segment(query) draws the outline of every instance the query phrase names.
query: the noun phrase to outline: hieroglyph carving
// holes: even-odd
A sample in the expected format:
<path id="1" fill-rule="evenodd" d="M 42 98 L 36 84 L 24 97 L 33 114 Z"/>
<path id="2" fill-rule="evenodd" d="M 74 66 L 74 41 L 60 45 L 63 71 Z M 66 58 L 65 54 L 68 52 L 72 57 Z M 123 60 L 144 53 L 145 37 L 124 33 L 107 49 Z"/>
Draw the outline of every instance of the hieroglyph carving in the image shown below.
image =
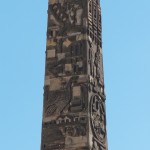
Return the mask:
<path id="1" fill-rule="evenodd" d="M 61 81 L 61 85 L 62 84 L 59 90 L 54 90 L 48 86 L 45 86 L 44 98 L 45 116 L 59 115 L 68 113 L 69 112 L 77 112 L 84 111 L 87 107 L 87 91 L 88 89 L 86 84 L 82 84 L 76 83 L 78 81 L 78 77 L 73 77 L 68 80 L 70 81 L 65 82 Z M 55 79 L 54 82 L 56 82 Z M 58 84 L 60 84 L 59 81 Z"/>
<path id="2" fill-rule="evenodd" d="M 72 25 L 72 24 L 77 25 L 81 25 L 82 15 L 83 10 L 82 1 L 79 2 L 78 0 L 78 2 L 72 1 L 72 4 L 71 2 L 67 2 L 67 1 L 63 3 L 63 6 L 61 3 L 57 3 L 53 5 L 50 5 L 50 9 L 51 9 L 53 14 L 57 20 L 57 21 L 65 23 L 68 23 Z"/>
<path id="3" fill-rule="evenodd" d="M 59 77 L 73 75 L 77 75 L 84 74 L 87 72 L 86 61 L 86 54 L 85 47 L 86 49 L 85 41 L 70 42 L 68 47 L 65 45 L 62 44 L 67 40 L 61 40 L 61 44 L 60 41 L 60 39 L 57 43 L 56 52 L 56 57 L 52 59 L 47 60 L 46 67 L 46 75 L 48 75 L 52 78 L 55 77 Z M 51 51 L 53 50 L 48 50 Z"/>
<path id="4" fill-rule="evenodd" d="M 90 91 L 91 91 L 96 94 L 96 93 L 104 97 L 102 98 L 105 99 L 104 86 L 104 81 L 103 66 L 102 49 L 101 32 L 101 10 L 99 6 L 99 1 L 95 0 L 89 0 L 88 5 L 88 38 L 89 36 L 88 43 L 88 57 L 89 68 L 90 80 Z"/>
<path id="5" fill-rule="evenodd" d="M 91 99 L 91 125 L 93 133 L 95 138 L 102 143 L 104 143 L 106 139 L 105 140 L 106 134 L 106 125 L 105 110 L 104 102 L 103 101 L 99 95 L 93 95 Z"/>
<path id="6" fill-rule="evenodd" d="M 85 4 L 87 3 L 86 0 L 62 0 L 61 3 L 57 3 L 51 4 L 49 6 L 49 18 L 48 27 L 51 27 L 50 31 L 52 31 L 52 36 L 54 36 L 52 28 L 53 27 L 58 27 L 58 30 L 59 28 L 61 29 L 55 32 L 54 33 L 56 33 L 55 36 L 63 36 L 69 34 L 71 30 L 72 31 L 81 31 L 82 28 L 83 30 L 84 19 L 86 14 L 85 13 L 87 8 L 83 6 L 87 5 Z M 67 32 L 68 30 L 68 33 Z"/>

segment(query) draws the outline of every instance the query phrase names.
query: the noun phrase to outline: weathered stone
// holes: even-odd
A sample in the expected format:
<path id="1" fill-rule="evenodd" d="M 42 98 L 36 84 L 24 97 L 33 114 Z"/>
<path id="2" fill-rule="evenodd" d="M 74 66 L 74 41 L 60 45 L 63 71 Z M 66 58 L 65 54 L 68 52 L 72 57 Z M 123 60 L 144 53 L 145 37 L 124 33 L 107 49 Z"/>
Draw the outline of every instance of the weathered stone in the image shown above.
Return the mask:
<path id="1" fill-rule="evenodd" d="M 75 86 L 77 87 L 73 87 L 73 96 L 81 96 L 81 87 L 79 86 Z"/>
<path id="2" fill-rule="evenodd" d="M 65 64 L 65 71 L 67 72 L 71 72 L 72 70 L 72 65 L 70 64 Z"/>
<path id="3" fill-rule="evenodd" d="M 107 150 L 106 118 L 105 109 L 104 77 L 103 72 L 102 47 L 101 32 L 101 11 L 99 1 L 95 0 L 49 0 L 48 7 L 48 25 L 47 32 L 46 55 L 46 63 L 44 93 L 44 98 L 42 128 L 42 137 L 41 150 Z"/>
<path id="4" fill-rule="evenodd" d="M 47 50 L 47 58 L 52 58 L 56 57 L 56 50 Z"/>

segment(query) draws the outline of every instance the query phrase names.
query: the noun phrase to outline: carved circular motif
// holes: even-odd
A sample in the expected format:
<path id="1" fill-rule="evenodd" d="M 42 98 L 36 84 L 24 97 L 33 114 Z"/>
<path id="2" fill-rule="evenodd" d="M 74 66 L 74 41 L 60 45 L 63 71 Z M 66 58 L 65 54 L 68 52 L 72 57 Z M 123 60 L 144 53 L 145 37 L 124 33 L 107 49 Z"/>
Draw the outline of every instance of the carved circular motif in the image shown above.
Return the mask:
<path id="1" fill-rule="evenodd" d="M 101 98 L 99 97 L 101 96 L 95 95 L 93 97 L 92 95 L 91 102 L 91 122 L 92 130 L 96 138 L 102 142 L 106 141 L 105 140 L 106 133 L 105 120 L 105 113 L 104 104 Z"/>

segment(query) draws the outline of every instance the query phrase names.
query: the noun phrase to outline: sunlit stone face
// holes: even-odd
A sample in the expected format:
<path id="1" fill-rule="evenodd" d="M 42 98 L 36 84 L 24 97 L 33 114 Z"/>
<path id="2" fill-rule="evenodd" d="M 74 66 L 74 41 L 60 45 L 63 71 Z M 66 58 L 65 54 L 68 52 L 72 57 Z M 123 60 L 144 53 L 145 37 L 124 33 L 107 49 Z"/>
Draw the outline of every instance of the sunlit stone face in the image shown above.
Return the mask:
<path id="1" fill-rule="evenodd" d="M 99 1 L 93 0 L 49 0 L 48 7 L 48 21 L 47 34 L 46 53 L 45 76 L 44 90 L 42 138 L 41 150 L 107 150 L 106 137 L 105 100 L 104 90 L 102 52 L 101 29 L 101 12 L 99 4 Z"/>

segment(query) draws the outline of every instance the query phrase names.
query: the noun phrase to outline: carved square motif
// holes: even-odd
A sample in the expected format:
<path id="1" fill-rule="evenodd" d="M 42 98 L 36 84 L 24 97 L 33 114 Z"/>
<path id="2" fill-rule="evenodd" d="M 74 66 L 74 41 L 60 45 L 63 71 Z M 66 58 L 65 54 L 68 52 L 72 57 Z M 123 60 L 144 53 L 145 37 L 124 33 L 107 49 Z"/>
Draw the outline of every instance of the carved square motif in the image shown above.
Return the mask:
<path id="1" fill-rule="evenodd" d="M 69 40 L 68 41 L 68 37 L 63 43 L 63 46 L 69 47 L 72 42 Z"/>
<path id="2" fill-rule="evenodd" d="M 57 53 L 57 55 L 58 61 L 65 58 L 65 53 Z"/>
<path id="3" fill-rule="evenodd" d="M 54 50 L 47 50 L 47 58 L 54 58 L 56 55 L 56 51 Z"/>
<path id="4" fill-rule="evenodd" d="M 80 86 L 76 86 L 74 87 L 73 88 L 73 97 L 77 97 L 81 96 L 81 87 Z"/>
<path id="5" fill-rule="evenodd" d="M 65 71 L 67 72 L 71 72 L 72 70 L 72 64 L 65 64 Z"/>
<path id="6" fill-rule="evenodd" d="M 51 79 L 50 82 L 50 91 L 59 90 L 60 90 L 62 86 L 61 83 L 60 79 L 54 78 L 55 79 Z"/>

